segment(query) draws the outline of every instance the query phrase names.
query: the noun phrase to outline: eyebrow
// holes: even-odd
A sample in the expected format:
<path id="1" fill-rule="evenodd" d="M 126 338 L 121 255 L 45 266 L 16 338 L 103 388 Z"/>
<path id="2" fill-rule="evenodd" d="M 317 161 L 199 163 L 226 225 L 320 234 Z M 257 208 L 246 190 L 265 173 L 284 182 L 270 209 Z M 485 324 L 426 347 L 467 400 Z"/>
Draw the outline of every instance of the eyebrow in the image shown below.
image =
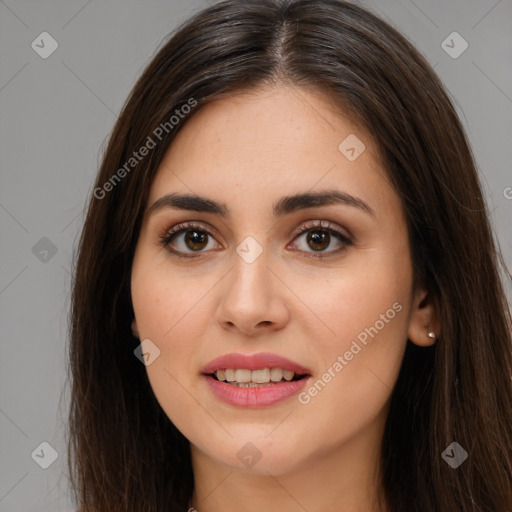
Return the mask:
<path id="1" fill-rule="evenodd" d="M 376 216 L 372 208 L 361 199 L 347 193 L 334 190 L 328 190 L 320 192 L 309 192 L 286 196 L 278 200 L 273 206 L 273 213 L 275 217 L 281 217 L 297 211 L 309 208 L 340 204 L 357 208 L 366 213 L 374 217 Z M 230 212 L 226 204 L 217 202 L 211 199 L 192 194 L 182 194 L 172 193 L 161 197 L 153 203 L 146 213 L 148 217 L 160 210 L 167 208 L 199 212 L 210 213 L 221 216 L 223 218 L 229 218 Z"/>

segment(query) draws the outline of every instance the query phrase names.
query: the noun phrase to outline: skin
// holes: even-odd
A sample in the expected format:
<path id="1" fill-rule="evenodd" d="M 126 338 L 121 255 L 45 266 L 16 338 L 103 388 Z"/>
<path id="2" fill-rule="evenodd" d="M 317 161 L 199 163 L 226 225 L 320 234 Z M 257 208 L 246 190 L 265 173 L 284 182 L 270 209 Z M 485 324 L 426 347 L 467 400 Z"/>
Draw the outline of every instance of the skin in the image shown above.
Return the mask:
<path id="1" fill-rule="evenodd" d="M 273 86 L 211 102 L 186 121 L 167 153 L 153 181 L 147 207 L 170 192 L 202 195 L 227 205 L 230 217 L 166 208 L 144 218 L 134 257 L 131 281 L 135 333 L 143 340 L 149 338 L 161 353 L 146 369 L 154 394 L 171 421 L 189 439 L 196 486 L 191 505 L 200 512 L 280 510 L 318 512 L 328 510 L 351 511 L 388 510 L 375 504 L 381 485 L 377 469 L 382 435 L 393 385 L 397 378 L 407 339 L 424 346 L 433 343 L 426 332 L 440 330 L 427 288 L 413 289 L 411 256 L 403 209 L 380 164 L 376 146 L 367 133 L 338 111 L 328 98 L 312 90 Z M 296 395 L 274 405 L 255 410 L 227 405 L 212 394 L 200 373 L 202 367 L 216 357 L 233 352 L 245 353 L 272 352 L 296 361 L 311 370 L 310 384 L 317 381 L 366 327 L 370 327 L 397 302 L 402 308 L 308 404 L 300 403 Z M 374 210 L 374 216 L 352 206 L 338 204 L 308 208 L 275 219 L 271 206 L 284 195 L 334 188 L 360 198 Z M 171 247 L 197 258 L 180 258 L 158 243 L 172 225 L 195 220 L 211 235 L 197 253 L 182 233 L 175 236 Z M 332 234 L 319 260 L 311 257 L 318 245 L 303 232 L 296 237 L 296 228 L 313 224 L 326 221 L 354 242 L 346 247 Z M 236 247 L 249 235 L 257 240 L 264 252 L 250 265 L 237 254 Z M 355 134 L 366 146 L 365 152 L 351 162 L 337 148 L 349 134 Z M 250 441 L 262 456 L 251 468 L 241 463 L 236 453 Z"/>

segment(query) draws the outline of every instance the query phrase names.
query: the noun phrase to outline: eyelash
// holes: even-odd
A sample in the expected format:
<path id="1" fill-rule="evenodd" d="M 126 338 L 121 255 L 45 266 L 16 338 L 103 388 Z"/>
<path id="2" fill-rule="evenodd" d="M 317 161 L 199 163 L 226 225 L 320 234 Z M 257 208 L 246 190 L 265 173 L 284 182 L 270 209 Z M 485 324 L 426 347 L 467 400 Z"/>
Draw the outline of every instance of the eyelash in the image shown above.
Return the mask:
<path id="1" fill-rule="evenodd" d="M 193 222 L 187 222 L 178 224 L 167 230 L 163 236 L 160 236 L 159 244 L 168 250 L 172 254 L 184 258 L 193 258 L 200 257 L 206 251 L 197 251 L 196 254 L 185 253 L 171 248 L 170 244 L 173 238 L 184 232 L 195 230 L 202 232 L 213 238 L 213 235 L 201 225 Z M 351 239 L 339 231 L 329 222 L 324 225 L 322 221 L 311 224 L 305 224 L 295 231 L 293 241 L 295 241 L 299 236 L 308 231 L 317 231 L 326 232 L 335 237 L 345 245 L 338 250 L 326 252 L 337 254 L 347 249 L 348 245 L 352 247 L 353 243 Z M 305 250 L 308 258 L 321 259 L 327 258 L 323 253 L 310 253 Z"/>

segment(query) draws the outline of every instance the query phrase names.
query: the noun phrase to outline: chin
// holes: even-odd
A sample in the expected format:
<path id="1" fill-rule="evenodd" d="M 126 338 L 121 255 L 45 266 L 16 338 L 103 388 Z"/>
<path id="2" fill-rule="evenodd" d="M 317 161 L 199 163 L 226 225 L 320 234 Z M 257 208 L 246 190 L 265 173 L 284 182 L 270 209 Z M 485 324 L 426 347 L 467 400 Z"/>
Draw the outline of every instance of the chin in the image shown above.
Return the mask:
<path id="1" fill-rule="evenodd" d="M 307 441 L 299 442 L 291 436 L 281 435 L 283 436 L 266 437 L 271 429 L 265 429 L 265 433 L 255 433 L 254 429 L 240 430 L 236 432 L 230 431 L 234 437 L 221 444 L 216 442 L 214 446 L 221 446 L 221 451 L 209 454 L 210 457 L 216 459 L 221 463 L 235 470 L 249 473 L 253 475 L 258 474 L 265 476 L 269 474 L 276 475 L 291 472 L 300 467 L 303 458 L 301 453 L 297 450 L 297 446 L 304 446 Z"/>

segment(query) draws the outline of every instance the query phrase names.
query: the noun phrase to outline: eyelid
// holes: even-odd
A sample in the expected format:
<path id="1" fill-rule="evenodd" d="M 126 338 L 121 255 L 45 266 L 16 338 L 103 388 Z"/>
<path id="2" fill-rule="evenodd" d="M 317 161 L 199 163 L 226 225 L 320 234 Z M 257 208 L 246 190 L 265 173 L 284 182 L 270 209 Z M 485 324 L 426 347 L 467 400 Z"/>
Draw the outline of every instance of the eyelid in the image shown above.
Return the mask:
<path id="1" fill-rule="evenodd" d="M 209 225 L 199 221 L 184 221 L 166 228 L 159 234 L 159 238 L 161 239 L 170 237 L 171 235 L 175 235 L 181 231 L 189 230 L 195 229 L 203 231 L 209 235 L 221 238 L 216 229 Z"/>
<path id="2" fill-rule="evenodd" d="M 344 237 L 351 240 L 354 237 L 347 230 L 336 224 L 327 220 L 325 221 L 318 219 L 315 220 L 305 221 L 299 228 L 295 229 L 292 235 L 294 239 L 299 235 L 306 231 L 316 228 L 321 229 L 328 231 L 333 231 L 338 233 Z"/>

